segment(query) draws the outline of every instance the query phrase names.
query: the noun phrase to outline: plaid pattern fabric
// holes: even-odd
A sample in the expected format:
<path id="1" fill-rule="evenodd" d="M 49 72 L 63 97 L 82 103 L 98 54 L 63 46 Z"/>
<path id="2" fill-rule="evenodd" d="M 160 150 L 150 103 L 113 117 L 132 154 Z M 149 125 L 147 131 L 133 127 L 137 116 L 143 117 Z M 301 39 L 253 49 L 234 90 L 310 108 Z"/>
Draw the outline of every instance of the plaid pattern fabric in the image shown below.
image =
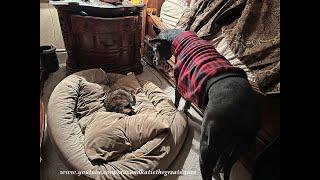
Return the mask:
<path id="1" fill-rule="evenodd" d="M 187 100 L 191 101 L 201 108 L 203 94 L 201 94 L 201 88 L 205 88 L 208 79 L 217 75 L 223 72 L 231 72 L 238 73 L 242 76 L 247 77 L 245 72 L 241 68 L 233 67 L 226 58 L 219 54 L 213 46 L 208 42 L 200 38 L 193 32 L 189 31 L 185 31 L 173 40 L 172 47 L 172 52 L 175 57 L 176 63 L 174 69 L 175 73 L 179 75 L 178 80 L 177 86 L 178 90 L 183 97 Z"/>

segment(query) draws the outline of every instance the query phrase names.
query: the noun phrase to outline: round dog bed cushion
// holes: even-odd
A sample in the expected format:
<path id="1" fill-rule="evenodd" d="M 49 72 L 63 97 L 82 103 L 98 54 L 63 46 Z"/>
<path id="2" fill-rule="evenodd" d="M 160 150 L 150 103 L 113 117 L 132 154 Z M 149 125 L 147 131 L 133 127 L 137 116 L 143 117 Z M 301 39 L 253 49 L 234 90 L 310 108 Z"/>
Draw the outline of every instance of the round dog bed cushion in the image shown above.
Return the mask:
<path id="1" fill-rule="evenodd" d="M 145 174 L 140 172 L 147 171 L 166 170 L 179 152 L 186 137 L 187 131 L 187 118 L 185 114 L 177 110 L 172 102 L 162 90 L 152 83 L 147 81 L 141 82 L 135 81 L 135 75 L 129 76 L 110 73 L 106 73 L 101 69 L 90 69 L 73 74 L 67 77 L 58 84 L 51 95 L 48 106 L 48 130 L 51 140 L 56 147 L 62 159 L 70 169 L 83 172 L 79 177 L 87 179 L 154 179 L 158 174 Z M 142 126 L 134 126 L 138 121 L 134 119 L 126 120 L 126 127 L 132 127 L 129 132 L 137 139 L 133 139 L 136 149 L 111 158 L 112 160 L 97 164 L 91 162 L 88 157 L 87 142 L 85 135 L 90 131 L 95 132 L 93 127 L 95 123 L 102 119 L 97 116 L 110 117 L 103 107 L 103 99 L 102 92 L 119 88 L 119 87 L 136 93 L 138 97 L 137 102 L 137 114 L 141 114 L 143 117 L 148 118 L 147 112 L 151 110 L 165 118 L 157 118 L 165 124 L 164 129 L 156 129 L 157 133 L 148 129 L 150 134 L 156 137 L 149 137 L 148 141 L 140 141 L 139 135 L 143 130 Z M 124 117 L 115 112 L 112 117 Z M 139 97 L 141 104 L 150 104 L 147 106 L 143 105 L 139 105 Z M 93 87 L 96 93 L 91 93 Z M 144 127 L 152 127 L 149 121 L 149 125 Z M 123 118 L 131 118 L 131 116 L 127 116 Z M 94 96 L 95 102 L 91 101 Z M 136 90 L 139 85 L 139 92 Z"/>

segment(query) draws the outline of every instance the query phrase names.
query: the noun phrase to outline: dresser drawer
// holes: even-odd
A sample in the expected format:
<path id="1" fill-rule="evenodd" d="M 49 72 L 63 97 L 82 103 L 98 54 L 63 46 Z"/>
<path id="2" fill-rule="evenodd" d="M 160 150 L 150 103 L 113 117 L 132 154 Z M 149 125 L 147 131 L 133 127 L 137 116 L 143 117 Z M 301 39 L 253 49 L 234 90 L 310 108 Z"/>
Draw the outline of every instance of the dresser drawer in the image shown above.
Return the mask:
<path id="1" fill-rule="evenodd" d="M 129 49 L 133 49 L 136 45 L 136 32 L 137 28 L 135 28 L 135 17 L 113 18 L 98 18 L 92 17 L 72 16 L 73 34 L 75 42 L 76 48 L 81 51 L 95 52 L 100 53 L 106 53 L 117 50 L 120 51 Z"/>
<path id="2" fill-rule="evenodd" d="M 96 33 L 116 33 L 114 32 L 121 34 L 120 32 L 125 32 L 134 31 L 137 29 L 138 25 L 138 17 L 136 16 L 120 17 L 113 18 L 109 18 L 93 17 L 89 16 L 71 15 L 71 21 L 74 34 L 75 33 L 91 32 Z"/>

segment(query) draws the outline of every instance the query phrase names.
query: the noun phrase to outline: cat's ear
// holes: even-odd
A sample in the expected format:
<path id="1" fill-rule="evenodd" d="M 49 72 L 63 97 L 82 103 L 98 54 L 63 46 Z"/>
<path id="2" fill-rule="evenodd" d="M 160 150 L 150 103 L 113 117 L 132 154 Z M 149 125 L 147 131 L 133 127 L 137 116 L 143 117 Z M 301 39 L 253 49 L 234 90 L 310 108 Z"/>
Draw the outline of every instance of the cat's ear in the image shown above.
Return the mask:
<path id="1" fill-rule="evenodd" d="M 104 101 L 104 106 L 106 110 L 110 112 L 111 110 L 112 112 L 112 108 L 113 108 L 111 104 L 112 104 L 110 97 L 109 95 Z"/>
<path id="2" fill-rule="evenodd" d="M 135 106 L 136 102 L 136 99 L 133 93 L 131 93 L 132 99 L 133 99 L 132 104 L 132 106 Z"/>

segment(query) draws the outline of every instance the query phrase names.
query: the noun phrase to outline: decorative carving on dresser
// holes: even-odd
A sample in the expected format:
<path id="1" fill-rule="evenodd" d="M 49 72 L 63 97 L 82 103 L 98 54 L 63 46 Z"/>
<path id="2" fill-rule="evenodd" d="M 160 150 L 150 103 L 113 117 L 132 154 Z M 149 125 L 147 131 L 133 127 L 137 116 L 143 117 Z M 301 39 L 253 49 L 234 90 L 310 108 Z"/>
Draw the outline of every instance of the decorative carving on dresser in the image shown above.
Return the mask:
<path id="1" fill-rule="evenodd" d="M 138 74 L 142 73 L 143 69 L 141 62 L 141 56 L 140 52 L 141 44 L 142 20 L 141 16 L 142 14 L 143 6 L 125 7 L 119 6 L 119 8 L 93 7 L 76 5 L 72 4 L 62 5 L 53 4 L 57 9 L 62 33 L 68 57 L 66 63 L 67 75 L 86 69 L 97 68 L 102 68 L 105 72 L 121 73 L 125 74 L 131 72 Z"/>

